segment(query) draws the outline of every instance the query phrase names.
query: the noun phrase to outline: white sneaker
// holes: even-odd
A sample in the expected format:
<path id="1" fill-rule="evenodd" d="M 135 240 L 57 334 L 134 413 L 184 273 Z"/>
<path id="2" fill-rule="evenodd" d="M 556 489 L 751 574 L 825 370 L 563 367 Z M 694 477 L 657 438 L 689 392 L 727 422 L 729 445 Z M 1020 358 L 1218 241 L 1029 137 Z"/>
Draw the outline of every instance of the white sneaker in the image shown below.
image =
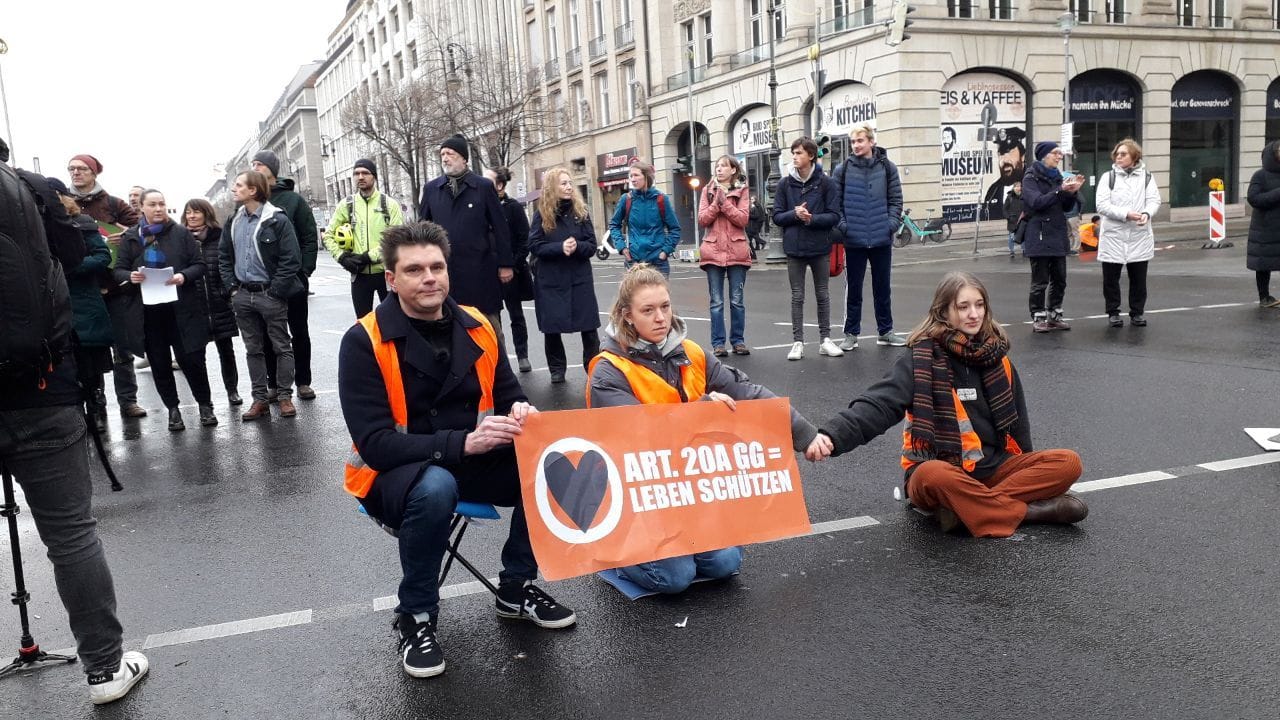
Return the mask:
<path id="1" fill-rule="evenodd" d="M 858 346 L 858 338 L 856 335 L 846 334 L 843 341 L 840 345 L 839 348 L 844 351 L 850 351 L 856 349 Z"/>
<path id="2" fill-rule="evenodd" d="M 819 350 L 820 355 L 831 357 L 843 357 L 844 351 L 839 347 L 829 338 L 829 337 L 823 339 L 820 345 Z"/>
<path id="3" fill-rule="evenodd" d="M 794 342 L 787 356 L 787 359 L 792 361 L 801 360 L 804 356 L 804 343 L 799 341 Z"/>
<path id="4" fill-rule="evenodd" d="M 123 653 L 119 669 L 113 673 L 90 674 L 88 678 L 90 698 L 94 704 L 105 704 L 121 699 L 149 672 L 149 661 L 143 654 L 133 651 Z"/>

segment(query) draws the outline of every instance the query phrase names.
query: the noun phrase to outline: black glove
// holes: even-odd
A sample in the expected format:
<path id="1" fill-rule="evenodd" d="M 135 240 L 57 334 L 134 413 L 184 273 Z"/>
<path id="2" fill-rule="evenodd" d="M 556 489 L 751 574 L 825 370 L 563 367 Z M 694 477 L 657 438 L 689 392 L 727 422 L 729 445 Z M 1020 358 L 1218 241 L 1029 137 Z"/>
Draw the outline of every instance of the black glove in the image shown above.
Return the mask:
<path id="1" fill-rule="evenodd" d="M 360 264 L 359 266 L 361 271 L 366 270 L 372 266 L 373 262 L 367 252 L 355 256 Z"/>
<path id="2" fill-rule="evenodd" d="M 362 267 L 359 257 L 352 252 L 347 252 L 340 255 L 338 259 L 338 263 L 351 274 L 357 274 L 361 271 Z"/>

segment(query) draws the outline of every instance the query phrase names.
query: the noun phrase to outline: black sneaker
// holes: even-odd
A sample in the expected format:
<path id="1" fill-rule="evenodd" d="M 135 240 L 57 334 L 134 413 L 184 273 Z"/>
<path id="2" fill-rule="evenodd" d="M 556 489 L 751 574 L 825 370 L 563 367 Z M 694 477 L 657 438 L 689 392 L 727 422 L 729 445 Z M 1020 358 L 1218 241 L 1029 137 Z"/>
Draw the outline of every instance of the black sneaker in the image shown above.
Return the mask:
<path id="1" fill-rule="evenodd" d="M 500 587 L 496 600 L 496 613 L 501 618 L 529 620 L 540 627 L 551 629 L 558 629 L 568 627 L 576 623 L 576 615 L 571 609 L 559 604 L 545 592 L 530 583 L 522 585 L 509 585 Z"/>
<path id="2" fill-rule="evenodd" d="M 435 626 L 436 622 L 434 618 L 428 622 L 417 622 L 411 614 L 399 613 L 394 624 L 399 634 L 398 648 L 402 658 L 402 666 L 405 672 L 412 677 L 423 678 L 433 677 L 442 674 L 445 670 L 446 665 L 442 650 L 435 636 Z"/>

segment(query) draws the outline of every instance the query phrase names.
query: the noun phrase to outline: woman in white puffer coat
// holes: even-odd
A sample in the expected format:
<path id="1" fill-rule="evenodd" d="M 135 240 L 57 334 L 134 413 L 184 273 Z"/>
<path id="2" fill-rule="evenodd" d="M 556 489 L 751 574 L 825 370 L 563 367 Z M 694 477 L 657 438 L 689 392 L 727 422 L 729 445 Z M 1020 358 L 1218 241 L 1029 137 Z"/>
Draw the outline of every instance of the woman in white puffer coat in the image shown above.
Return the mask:
<path id="1" fill-rule="evenodd" d="M 1123 327 L 1123 321 L 1120 316 L 1120 277 L 1122 268 L 1127 267 L 1129 282 L 1129 312 L 1132 325 L 1141 327 L 1148 325 L 1143 314 L 1147 297 L 1147 266 L 1154 253 L 1154 238 L 1150 221 L 1162 203 L 1155 178 L 1143 166 L 1141 148 L 1133 139 L 1124 139 L 1117 144 L 1112 153 L 1113 168 L 1099 178 L 1096 194 L 1097 213 L 1102 217 L 1098 240 L 1098 261 L 1103 267 L 1103 294 L 1110 326 Z"/>

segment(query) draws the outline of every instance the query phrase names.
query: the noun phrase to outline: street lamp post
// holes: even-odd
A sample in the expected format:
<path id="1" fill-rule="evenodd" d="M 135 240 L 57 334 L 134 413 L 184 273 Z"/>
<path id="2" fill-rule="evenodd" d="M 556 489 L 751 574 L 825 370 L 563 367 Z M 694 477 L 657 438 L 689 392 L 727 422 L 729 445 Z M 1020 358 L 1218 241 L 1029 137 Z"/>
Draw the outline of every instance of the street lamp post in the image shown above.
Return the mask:
<path id="1" fill-rule="evenodd" d="M 768 84 L 770 95 L 770 150 L 768 155 L 769 171 L 766 181 L 767 196 L 764 203 L 765 207 L 772 207 L 778 184 L 781 178 L 779 163 L 780 153 L 777 89 L 778 83 L 776 75 L 776 40 L 777 8 L 775 0 L 769 0 L 768 12 L 769 24 L 769 75 Z M 778 261 L 786 258 L 781 248 L 780 237 L 778 242 L 770 242 L 771 247 L 766 255 L 766 261 Z M 819 101 L 815 95 L 815 104 Z"/>
<path id="2" fill-rule="evenodd" d="M 4 85 L 2 68 L 0 68 L 0 102 L 2 102 L 6 129 L 6 136 L 10 151 L 11 157 L 17 157 L 13 152 L 13 142 L 12 133 L 7 102 L 7 96 Z M 0 38 L 0 55 L 5 55 L 8 51 L 8 47 L 6 42 Z"/>
<path id="3" fill-rule="evenodd" d="M 1077 22 L 1075 15 L 1071 12 L 1065 12 L 1058 17 L 1057 25 L 1063 34 L 1064 42 L 1064 81 L 1062 122 L 1064 130 L 1070 125 L 1070 100 L 1069 98 L 1071 57 L 1070 52 L 1070 35 Z M 1070 168 L 1070 154 L 1063 153 L 1062 169 L 1064 173 Z"/>

